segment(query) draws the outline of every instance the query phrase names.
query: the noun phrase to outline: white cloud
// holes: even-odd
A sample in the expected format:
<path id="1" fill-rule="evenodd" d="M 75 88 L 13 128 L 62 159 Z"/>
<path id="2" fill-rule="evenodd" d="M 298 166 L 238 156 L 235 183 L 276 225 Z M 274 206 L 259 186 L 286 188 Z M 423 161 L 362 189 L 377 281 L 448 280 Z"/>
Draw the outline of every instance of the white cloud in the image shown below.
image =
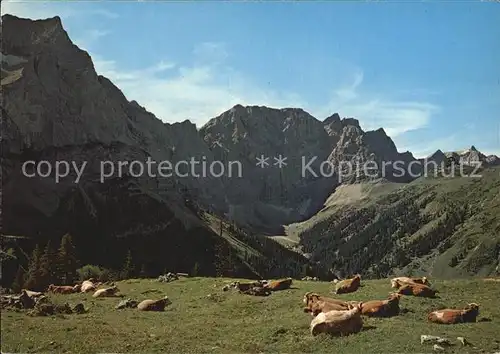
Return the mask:
<path id="1" fill-rule="evenodd" d="M 105 17 L 109 19 L 115 19 L 119 17 L 119 15 L 113 12 L 107 10 L 101 9 L 96 9 L 89 12 L 91 13 Z"/>
<path id="2" fill-rule="evenodd" d="M 352 82 L 339 89 L 333 91 L 333 94 L 329 103 L 321 109 L 320 117 L 325 117 L 334 112 L 338 112 L 343 116 L 354 117 L 358 119 L 361 125 L 364 130 L 372 130 L 383 127 L 387 134 L 393 138 L 408 132 L 423 128 L 428 125 L 433 115 L 439 111 L 440 107 L 429 102 L 422 101 L 402 100 L 391 98 L 391 95 L 368 93 L 361 91 L 364 76 L 362 69 L 358 68 L 354 70 Z"/>
<path id="3" fill-rule="evenodd" d="M 335 91 L 336 96 L 341 100 L 352 100 L 358 98 L 357 89 L 362 83 L 364 78 L 364 74 L 362 70 L 358 69 L 356 73 L 354 75 L 354 82 L 351 84 L 339 89 Z"/>
<path id="4" fill-rule="evenodd" d="M 95 42 L 96 42 L 101 38 L 111 33 L 110 31 L 101 30 L 97 29 L 91 29 L 85 31 L 77 37 L 73 39 L 72 38 L 72 42 L 78 46 L 80 48 L 85 50 L 89 50 Z"/>
<path id="5" fill-rule="evenodd" d="M 158 73 L 150 68 L 132 72 L 121 70 L 117 62 L 97 62 L 96 68 L 99 73 L 111 79 L 118 87 L 122 89 L 128 98 L 136 100 L 164 121 L 171 122 L 189 119 L 199 126 L 208 120 L 238 103 L 245 105 L 264 105 L 272 107 L 304 107 L 320 119 L 334 112 L 340 112 L 343 116 L 357 117 L 366 131 L 383 127 L 389 136 L 395 137 L 407 132 L 425 127 L 440 108 L 430 103 L 414 101 L 397 101 L 381 98 L 374 98 L 358 90 L 363 81 L 363 72 L 359 69 L 355 69 L 352 82 L 333 91 L 335 96 L 329 104 L 311 107 L 301 95 L 293 92 L 282 91 L 278 92 L 270 89 L 259 87 L 241 73 L 226 65 L 221 65 L 227 56 L 227 51 L 223 43 L 201 43 L 193 52 L 197 66 L 180 66 L 167 77 L 159 77 Z M 173 62 L 168 69 L 173 69 Z"/>
<path id="6" fill-rule="evenodd" d="M 437 112 L 438 107 L 432 104 L 424 102 L 399 102 L 388 100 L 376 100 L 347 105 L 343 109 L 339 107 L 339 110 L 359 119 L 365 130 L 373 130 L 382 127 L 390 137 L 395 137 L 407 132 L 416 130 L 427 126 L 433 114 Z"/>
<path id="7" fill-rule="evenodd" d="M 264 90 L 253 84 L 242 75 L 229 67 L 221 67 L 210 64 L 195 66 L 179 66 L 169 61 L 164 61 L 152 67 L 132 71 L 122 70 L 115 61 L 103 60 L 98 57 L 94 56 L 96 71 L 100 74 L 107 77 L 122 90 L 129 100 L 136 100 L 163 121 L 170 122 L 182 121 L 188 119 L 198 126 L 204 125 L 208 119 L 218 115 L 236 104 L 251 105 L 264 105 L 273 107 L 292 106 L 300 106 L 304 103 L 294 93 L 278 93 L 271 90 Z"/>

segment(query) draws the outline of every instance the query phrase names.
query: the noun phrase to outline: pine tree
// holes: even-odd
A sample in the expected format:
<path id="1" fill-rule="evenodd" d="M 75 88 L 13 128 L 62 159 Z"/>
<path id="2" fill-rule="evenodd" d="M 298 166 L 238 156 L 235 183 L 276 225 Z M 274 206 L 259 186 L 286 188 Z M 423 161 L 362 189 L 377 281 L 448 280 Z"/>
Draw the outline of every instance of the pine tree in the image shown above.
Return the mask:
<path id="1" fill-rule="evenodd" d="M 19 265 L 16 275 L 15 279 L 12 285 L 12 290 L 16 293 L 18 293 L 23 289 L 24 285 L 24 278 L 25 272 L 23 268 Z"/>
<path id="2" fill-rule="evenodd" d="M 37 244 L 35 248 L 32 253 L 29 264 L 28 270 L 25 277 L 24 286 L 26 289 L 35 290 L 42 290 L 40 286 L 40 264 L 42 253 L 40 246 Z"/>
<path id="3" fill-rule="evenodd" d="M 57 257 L 57 253 L 55 253 L 52 247 L 50 239 L 47 243 L 43 253 L 40 259 L 40 283 L 41 287 L 45 289 L 49 285 L 52 283 L 56 283 L 60 280 L 56 276 Z"/>
<path id="4" fill-rule="evenodd" d="M 56 275 L 59 275 L 63 284 L 72 284 L 76 280 L 77 276 L 78 261 L 77 261 L 75 248 L 72 242 L 72 238 L 70 234 L 65 234 L 62 238 L 58 254 Z"/>
<path id="5" fill-rule="evenodd" d="M 132 277 L 133 276 L 134 268 L 132 260 L 132 255 L 130 249 L 127 253 L 124 264 L 122 272 L 122 278 L 124 279 L 128 279 Z"/>

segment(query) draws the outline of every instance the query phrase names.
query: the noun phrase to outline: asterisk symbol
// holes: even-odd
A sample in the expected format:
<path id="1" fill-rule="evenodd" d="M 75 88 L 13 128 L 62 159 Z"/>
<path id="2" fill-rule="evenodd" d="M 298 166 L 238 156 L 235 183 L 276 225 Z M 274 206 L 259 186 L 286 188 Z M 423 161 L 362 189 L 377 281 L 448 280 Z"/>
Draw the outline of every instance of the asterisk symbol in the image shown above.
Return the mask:
<path id="1" fill-rule="evenodd" d="M 256 166 L 263 168 L 270 164 L 266 161 L 270 158 L 266 157 L 264 157 L 264 155 L 260 155 L 262 156 L 256 158 L 258 162 L 257 162 Z"/>
<path id="2" fill-rule="evenodd" d="M 282 157 L 281 153 L 278 158 L 274 157 L 275 162 L 274 165 L 279 165 L 277 166 L 281 169 L 282 167 L 288 165 L 284 162 L 287 160 L 287 157 Z"/>

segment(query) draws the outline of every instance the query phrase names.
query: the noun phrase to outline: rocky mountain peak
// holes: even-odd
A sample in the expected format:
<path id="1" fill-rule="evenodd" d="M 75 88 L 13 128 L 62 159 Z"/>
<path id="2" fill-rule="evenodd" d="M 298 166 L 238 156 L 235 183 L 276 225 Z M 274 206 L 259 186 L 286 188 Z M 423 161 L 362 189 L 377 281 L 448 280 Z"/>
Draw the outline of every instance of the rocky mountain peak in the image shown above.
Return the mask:
<path id="1" fill-rule="evenodd" d="M 397 154 L 397 149 L 392 139 L 388 136 L 383 128 L 378 129 L 373 131 L 367 131 L 364 135 L 363 141 L 373 149 L 377 153 L 384 155 L 393 154 Z"/>
<path id="2" fill-rule="evenodd" d="M 446 155 L 439 149 L 438 150 L 426 158 L 426 160 L 430 161 L 434 161 L 440 163 L 444 160 L 446 159 Z"/>
<path id="3" fill-rule="evenodd" d="M 41 50 L 47 46 L 51 46 L 55 48 L 67 45 L 73 45 L 67 33 L 63 27 L 60 16 L 39 20 L 33 20 L 22 18 L 8 14 L 2 16 L 2 24 L 3 30 L 2 34 L 4 42 L 2 51 L 11 53 L 15 55 L 28 55 Z M 6 29 L 15 27 L 17 30 L 13 32 Z M 9 47 L 14 40 L 16 45 Z M 33 52 L 25 52 L 29 48 Z"/>
<path id="4" fill-rule="evenodd" d="M 359 120 L 354 118 L 343 118 L 341 122 L 344 127 L 347 126 L 352 126 L 360 128 Z"/>
<path id="5" fill-rule="evenodd" d="M 240 104 L 237 104 L 227 111 L 228 112 L 235 114 L 233 113 L 241 113 L 245 112 L 247 108 Z"/>
<path id="6" fill-rule="evenodd" d="M 325 119 L 323 122 L 325 125 L 334 124 L 340 123 L 341 119 L 339 114 L 337 113 L 335 113 Z"/>

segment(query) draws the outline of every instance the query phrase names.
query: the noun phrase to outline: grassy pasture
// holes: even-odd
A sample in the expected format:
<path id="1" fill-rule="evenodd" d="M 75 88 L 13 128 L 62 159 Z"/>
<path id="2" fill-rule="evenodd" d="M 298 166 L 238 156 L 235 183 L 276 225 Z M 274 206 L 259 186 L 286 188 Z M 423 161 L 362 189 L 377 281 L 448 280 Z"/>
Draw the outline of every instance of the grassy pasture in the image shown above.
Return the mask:
<path id="1" fill-rule="evenodd" d="M 235 279 L 215 278 L 186 278 L 169 283 L 161 283 L 154 280 L 135 279 L 119 282 L 117 286 L 125 297 L 140 301 L 149 298 L 159 298 L 167 294 L 173 302 L 164 312 L 141 312 L 136 309 L 114 310 L 120 298 L 107 298 L 95 299 L 89 294 L 53 295 L 53 300 L 59 303 L 68 302 L 73 305 L 81 301 L 89 311 L 84 314 L 61 315 L 45 317 L 28 317 L 24 311 L 2 310 L 1 353 L 49 352 L 54 353 L 154 353 L 158 352 L 187 353 L 386 353 L 432 353 L 432 344 L 420 345 L 420 334 L 445 336 L 457 344 L 446 349 L 446 353 L 492 353 L 500 351 L 500 282 L 487 282 L 481 279 L 461 280 L 434 280 L 431 285 L 440 291 L 438 299 L 403 297 L 400 304 L 404 314 L 388 319 L 364 318 L 365 329 L 361 333 L 341 338 L 322 335 L 311 337 L 309 330 L 311 315 L 302 312 L 302 298 L 305 292 L 312 291 L 327 295 L 333 287 L 330 283 L 294 281 L 291 289 L 274 293 L 267 297 L 255 297 L 231 291 L 223 292 L 220 287 Z M 480 303 L 479 322 L 471 324 L 439 325 L 426 322 L 427 313 L 432 310 L 447 307 L 461 307 L 470 302 Z M 337 295 L 340 299 L 356 300 L 385 299 L 391 290 L 389 280 L 362 281 L 363 286 L 356 293 Z M 457 335 L 465 337 L 473 346 L 462 347 L 456 339 Z"/>

